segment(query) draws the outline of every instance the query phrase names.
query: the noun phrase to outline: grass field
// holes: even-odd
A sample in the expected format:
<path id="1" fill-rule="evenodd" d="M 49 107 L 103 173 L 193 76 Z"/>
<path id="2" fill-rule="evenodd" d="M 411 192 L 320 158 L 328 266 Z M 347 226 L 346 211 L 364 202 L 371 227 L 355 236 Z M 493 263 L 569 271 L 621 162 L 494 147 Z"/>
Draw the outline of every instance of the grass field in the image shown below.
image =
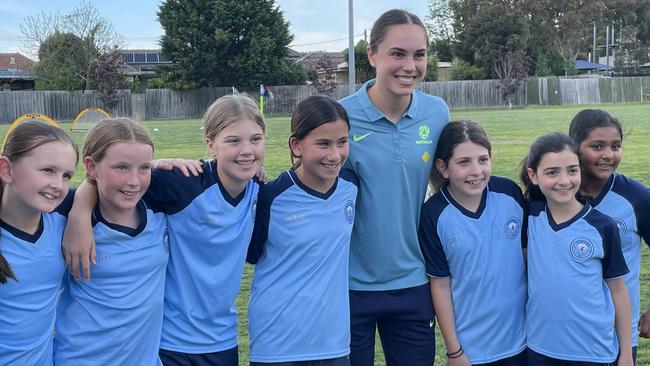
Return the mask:
<path id="1" fill-rule="evenodd" d="M 518 165 L 534 138 L 546 132 L 557 131 L 567 132 L 570 119 L 581 109 L 590 107 L 605 109 L 620 119 L 624 125 L 625 134 L 623 159 L 619 171 L 650 186 L 650 162 L 648 144 L 650 140 L 650 104 L 645 104 L 585 106 L 531 107 L 519 109 L 459 110 L 452 112 L 452 119 L 470 119 L 483 123 L 493 144 L 493 174 L 505 176 L 515 179 Z M 184 120 L 180 121 L 152 121 L 144 123 L 153 136 L 156 148 L 155 157 L 160 158 L 168 157 L 201 158 L 207 157 L 203 139 L 200 120 Z M 265 166 L 270 178 L 274 177 L 289 167 L 290 161 L 287 142 L 289 133 L 289 117 L 273 117 L 268 119 Z M 244 276 L 239 300 L 240 318 L 240 365 L 248 365 L 247 305 L 250 283 L 252 276 L 252 268 L 247 266 Z M 641 309 L 647 309 L 650 304 L 650 276 L 648 251 L 644 249 L 642 263 L 642 302 Z M 642 340 L 638 354 L 638 365 L 650 365 L 650 341 Z M 444 348 L 442 338 L 438 335 L 436 365 L 445 365 Z M 78 183 L 83 176 L 82 167 L 79 166 L 74 182 Z M 376 365 L 384 365 L 383 358 L 379 346 Z M 84 134 L 75 132 L 73 138 L 81 143 Z M 0 130 L 4 135 L 5 125 Z M 153 132 L 153 128 L 158 128 L 159 132 Z"/>

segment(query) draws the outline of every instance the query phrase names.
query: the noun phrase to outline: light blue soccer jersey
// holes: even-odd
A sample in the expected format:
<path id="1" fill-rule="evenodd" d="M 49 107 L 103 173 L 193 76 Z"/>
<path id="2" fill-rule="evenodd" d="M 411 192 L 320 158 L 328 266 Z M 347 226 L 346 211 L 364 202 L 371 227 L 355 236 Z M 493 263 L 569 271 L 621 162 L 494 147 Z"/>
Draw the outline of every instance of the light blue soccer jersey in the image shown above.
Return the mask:
<path id="1" fill-rule="evenodd" d="M 348 177 L 344 171 L 331 189 L 325 194 L 317 192 L 302 184 L 294 171 L 290 170 L 281 174 L 278 179 L 262 188 L 258 205 L 254 234 L 249 251 L 248 260 L 256 264 L 249 305 L 250 362 L 289 362 L 338 358 L 349 354 L 350 334 L 348 272 L 349 244 L 354 217 L 355 203 L 357 192 L 356 177 Z"/>
<path id="2" fill-rule="evenodd" d="M 239 197 L 230 197 L 218 180 L 215 161 L 203 163 L 203 172 L 199 176 L 185 177 L 179 170 L 168 171 L 154 170 L 150 187 L 143 200 L 155 211 L 166 212 L 170 241 L 170 257 L 167 270 L 161 349 L 196 354 L 224 351 L 237 346 L 237 321 L 236 298 L 238 294 L 248 246 L 253 230 L 253 222 L 259 188 L 259 183 L 251 180 Z"/>
<path id="3" fill-rule="evenodd" d="M 61 242 L 67 214 L 70 208 L 74 193 L 70 192 L 62 205 L 53 213 L 43 214 L 39 230 L 32 235 L 15 228 L 0 220 L 0 250 L 11 266 L 18 281 L 11 279 L 5 284 L 0 286 L 0 365 L 6 366 L 43 365 L 53 365 L 53 335 L 57 302 L 65 267 L 61 251 Z"/>
<path id="4" fill-rule="evenodd" d="M 527 325 L 528 347 L 538 353 L 553 358 L 572 361 L 603 363 L 614 362 L 618 353 L 618 340 L 614 323 L 615 312 L 610 292 L 605 280 L 624 276 L 628 272 L 622 252 L 615 221 L 587 205 L 572 219 L 562 224 L 556 224 L 548 211 L 544 202 L 533 202 L 530 211 L 528 233 L 528 282 Z"/>
<path id="5" fill-rule="evenodd" d="M 55 364 L 60 365 L 161 365 L 158 355 L 162 325 L 164 286 L 168 253 L 168 237 L 164 214 L 148 210 L 142 200 L 137 207 L 141 223 L 136 229 L 110 223 L 103 218 L 98 206 L 93 213 L 93 232 L 96 244 L 97 261 L 93 268 L 92 280 L 77 282 L 69 274 L 64 280 L 64 288 L 57 314 L 55 342 Z"/>
<path id="6" fill-rule="evenodd" d="M 520 353 L 526 348 L 525 319 L 526 289 L 526 277 L 522 246 L 525 241 L 525 231 L 521 230 L 525 224 L 523 196 L 518 186 L 508 179 L 492 176 L 483 194 L 478 210 L 473 214 L 455 201 L 445 186 L 424 204 L 420 218 L 420 243 L 425 260 L 427 274 L 432 277 L 449 277 L 457 335 L 471 364 L 491 363 Z"/>
<path id="7" fill-rule="evenodd" d="M 615 172 L 610 178 L 603 190 L 590 204 L 599 211 L 613 218 L 618 226 L 622 250 L 628 267 L 630 271 L 625 277 L 627 287 L 632 307 L 632 346 L 638 346 L 638 324 L 640 312 L 640 286 L 639 281 L 640 275 L 641 241 L 642 237 L 646 243 L 650 243 L 650 191 L 643 184 Z"/>
<path id="8" fill-rule="evenodd" d="M 368 96 L 368 89 L 374 85 L 373 79 L 362 86 L 360 90 L 340 101 L 350 117 L 350 153 L 345 168 L 353 170 L 358 177 L 360 183 L 356 217 L 351 238 L 350 261 L 350 289 L 371 291 L 399 289 L 419 286 L 427 282 L 422 254 L 419 247 L 417 233 L 420 209 L 424 199 L 435 151 L 441 131 L 450 119 L 448 107 L 442 99 L 416 90 L 412 93 L 411 104 L 398 123 L 392 123 L 372 103 Z"/>

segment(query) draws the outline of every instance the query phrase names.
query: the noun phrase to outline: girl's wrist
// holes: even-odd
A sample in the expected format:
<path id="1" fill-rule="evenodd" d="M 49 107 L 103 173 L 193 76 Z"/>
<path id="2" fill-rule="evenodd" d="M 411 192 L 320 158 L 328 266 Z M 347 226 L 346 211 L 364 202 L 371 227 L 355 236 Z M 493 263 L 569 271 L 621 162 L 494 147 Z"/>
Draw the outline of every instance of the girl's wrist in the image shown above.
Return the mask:
<path id="1" fill-rule="evenodd" d="M 446 355 L 447 357 L 452 359 L 457 358 L 463 355 L 464 353 L 462 346 L 463 345 L 459 345 L 458 350 L 454 352 L 447 352 Z"/>

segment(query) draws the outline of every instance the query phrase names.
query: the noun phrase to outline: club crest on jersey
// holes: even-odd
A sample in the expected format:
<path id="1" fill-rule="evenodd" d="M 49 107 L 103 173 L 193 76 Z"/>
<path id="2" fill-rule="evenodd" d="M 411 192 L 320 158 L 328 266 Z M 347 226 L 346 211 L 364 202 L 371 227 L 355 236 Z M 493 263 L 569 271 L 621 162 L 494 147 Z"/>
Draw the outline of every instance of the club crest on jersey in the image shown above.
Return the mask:
<path id="1" fill-rule="evenodd" d="M 573 241 L 570 245 L 570 252 L 573 259 L 578 262 L 583 262 L 587 260 L 593 256 L 594 252 L 594 245 L 588 240 L 584 238 L 578 238 Z"/>
<path id="2" fill-rule="evenodd" d="M 344 206 L 344 215 L 346 220 L 349 224 L 353 224 L 355 214 L 354 209 L 354 202 L 350 200 L 346 200 Z"/>
<path id="3" fill-rule="evenodd" d="M 506 221 L 505 228 L 505 233 L 507 237 L 511 239 L 515 239 L 519 234 L 520 229 L 521 225 L 520 220 L 515 217 L 511 217 Z"/>
<path id="4" fill-rule="evenodd" d="M 623 236 L 627 230 L 627 226 L 625 222 L 621 219 L 616 217 L 612 217 L 614 221 L 615 221 L 618 228 L 619 234 L 619 238 Z"/>

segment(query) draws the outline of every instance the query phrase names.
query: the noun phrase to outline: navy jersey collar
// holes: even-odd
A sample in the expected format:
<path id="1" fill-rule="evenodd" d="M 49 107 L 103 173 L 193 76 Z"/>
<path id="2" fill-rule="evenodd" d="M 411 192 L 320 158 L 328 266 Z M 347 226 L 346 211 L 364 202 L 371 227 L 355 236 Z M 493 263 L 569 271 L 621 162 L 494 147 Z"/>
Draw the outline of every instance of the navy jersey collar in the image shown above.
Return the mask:
<path id="1" fill-rule="evenodd" d="M 368 95 L 368 89 L 375 84 L 375 78 L 367 82 L 360 88 L 359 93 L 359 99 L 360 103 L 364 110 L 367 116 L 370 121 L 375 122 L 384 119 L 388 120 L 382 112 L 373 104 Z M 406 111 L 402 116 L 402 118 L 407 117 L 411 119 L 415 119 L 417 115 L 418 98 L 418 94 L 414 91 L 411 95 L 411 99 L 410 104 Z"/>
<path id="2" fill-rule="evenodd" d="M 589 201 L 589 197 L 581 196 L 579 198 L 582 202 L 591 204 L 593 206 L 597 206 L 607 194 L 611 191 L 613 187 L 618 173 L 614 172 L 615 173 L 611 174 L 600 193 L 595 197 Z"/>
<path id="3" fill-rule="evenodd" d="M 241 202 L 245 195 L 247 188 L 248 190 L 248 184 L 240 194 L 235 197 L 232 197 L 225 188 L 219 178 L 217 170 L 217 162 L 213 159 L 209 164 L 209 168 L 212 170 L 214 178 L 218 186 L 222 196 L 224 200 L 232 206 L 235 207 Z"/>
<path id="4" fill-rule="evenodd" d="M 481 200 L 476 212 L 472 212 L 467 209 L 455 200 L 449 192 L 447 186 L 448 188 L 448 182 L 439 189 L 444 198 L 455 207 L 464 215 L 471 218 L 476 219 L 480 218 L 482 214 L 485 209 L 487 198 L 488 186 L 485 187 L 482 193 Z"/>
<path id="5" fill-rule="evenodd" d="M 102 214 L 98 203 L 95 208 L 93 212 L 92 220 L 93 226 L 100 222 L 112 229 L 119 232 L 123 233 L 132 237 L 136 236 L 142 232 L 146 226 L 147 222 L 146 207 L 144 201 L 140 200 L 137 204 L 136 208 L 139 218 L 139 222 L 138 227 L 134 228 L 117 224 L 112 223 L 105 219 Z"/>
<path id="6" fill-rule="evenodd" d="M 289 172 L 290 177 L 294 183 L 307 193 L 313 196 L 321 199 L 326 200 L 331 196 L 336 189 L 338 181 L 338 176 L 331 188 L 327 192 L 323 193 L 317 191 L 307 186 L 302 182 L 301 182 L 294 169 L 292 168 L 286 172 Z"/>
<path id="7" fill-rule="evenodd" d="M 14 227 L 0 219 L 0 227 L 4 229 L 10 233 L 15 237 L 21 240 L 34 244 L 36 243 L 42 234 L 44 229 L 43 222 L 43 216 L 41 213 L 38 229 L 34 234 L 30 234 L 19 229 Z M 1 243 L 1 237 L 0 240 Z"/>
<path id="8" fill-rule="evenodd" d="M 590 204 L 585 204 L 581 210 L 575 215 L 570 219 L 558 225 L 554 220 L 549 210 L 548 209 L 548 205 L 545 205 L 544 209 L 549 223 L 550 227 L 556 232 L 568 227 L 575 222 L 580 219 L 584 217 L 592 208 Z"/>

